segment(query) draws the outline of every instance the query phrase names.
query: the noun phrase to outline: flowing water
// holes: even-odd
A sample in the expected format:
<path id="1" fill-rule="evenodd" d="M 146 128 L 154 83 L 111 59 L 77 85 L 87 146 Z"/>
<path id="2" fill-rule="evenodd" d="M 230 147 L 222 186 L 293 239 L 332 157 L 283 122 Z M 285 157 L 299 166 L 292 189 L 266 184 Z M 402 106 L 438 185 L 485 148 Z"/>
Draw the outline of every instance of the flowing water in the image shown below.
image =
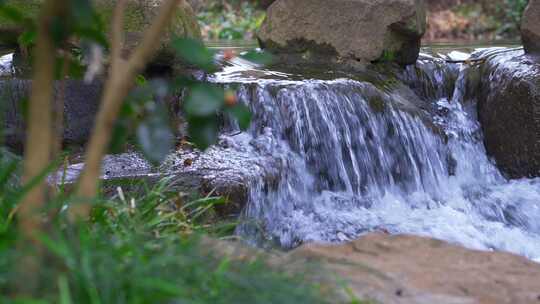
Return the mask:
<path id="1" fill-rule="evenodd" d="M 288 249 L 305 242 L 343 242 L 372 231 L 415 234 L 443 239 L 477 249 L 510 251 L 536 260 L 540 259 L 540 179 L 506 180 L 487 156 L 479 123 L 476 117 L 476 103 L 473 92 L 468 92 L 468 80 L 475 67 L 448 63 L 425 53 L 415 66 L 393 76 L 371 71 L 367 77 L 332 75 L 302 78 L 297 75 L 263 70 L 240 59 L 228 63 L 224 71 L 216 75 L 214 81 L 224 83 L 240 83 L 239 96 L 241 101 L 249 105 L 253 113 L 253 123 L 248 132 L 254 138 L 266 134 L 264 143 L 253 139 L 252 145 L 260 146 L 259 153 L 269 154 L 280 160 L 280 177 L 270 180 L 262 178 L 252 182 L 249 201 L 244 214 L 247 223 L 238 228 L 238 233 L 251 242 L 260 245 L 274 244 Z"/>

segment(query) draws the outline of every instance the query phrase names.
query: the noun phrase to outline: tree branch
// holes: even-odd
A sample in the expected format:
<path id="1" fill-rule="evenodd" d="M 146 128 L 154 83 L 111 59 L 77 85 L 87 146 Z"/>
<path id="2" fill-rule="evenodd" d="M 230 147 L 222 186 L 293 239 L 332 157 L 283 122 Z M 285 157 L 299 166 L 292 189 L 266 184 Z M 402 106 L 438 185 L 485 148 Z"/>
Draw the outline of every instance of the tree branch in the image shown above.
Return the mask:
<path id="1" fill-rule="evenodd" d="M 124 66 L 112 64 L 109 78 L 106 83 L 105 90 L 100 110 L 97 116 L 93 134 L 86 152 L 85 167 L 79 182 L 76 195 L 83 201 L 77 205 L 71 207 L 69 213 L 71 220 L 88 218 L 91 207 L 91 200 L 96 196 L 101 167 L 102 159 L 110 142 L 112 130 L 122 104 L 133 84 L 136 76 L 145 66 L 159 47 L 159 39 L 175 13 L 179 0 L 167 0 L 161 7 L 158 15 L 153 23 L 145 33 L 142 41 L 128 61 Z M 112 33 L 113 56 L 118 56 L 120 34 Z M 121 29 L 121 14 L 116 14 L 112 24 L 115 32 Z"/>
<path id="2" fill-rule="evenodd" d="M 127 3 L 126 0 L 118 0 L 117 4 L 114 11 L 112 23 L 110 36 L 111 44 L 111 73 L 116 73 L 116 71 L 119 67 L 119 65 L 122 60 L 122 52 L 124 44 L 124 32 L 123 28 L 125 11 Z"/>
<path id="3" fill-rule="evenodd" d="M 45 172 L 51 159 L 54 143 L 54 133 L 52 116 L 54 87 L 54 67 L 56 59 L 56 46 L 52 37 L 51 31 L 53 23 L 56 19 L 65 17 L 69 4 L 69 0 L 46 0 L 39 18 L 37 43 L 35 49 L 35 61 L 29 108 L 29 115 L 27 123 L 27 133 L 25 149 L 23 181 L 26 185 Z M 42 232 L 43 228 L 42 216 L 47 199 L 47 182 L 43 180 L 36 185 L 32 187 L 24 198 L 18 211 L 19 228 L 22 238 L 18 245 L 21 249 L 21 256 L 22 260 L 16 282 L 18 291 L 22 294 L 30 294 L 36 289 L 37 285 L 35 274 L 39 272 L 41 256 L 41 247 L 36 238 L 38 233 Z M 31 252 L 27 251 L 28 239 L 34 246 Z"/>

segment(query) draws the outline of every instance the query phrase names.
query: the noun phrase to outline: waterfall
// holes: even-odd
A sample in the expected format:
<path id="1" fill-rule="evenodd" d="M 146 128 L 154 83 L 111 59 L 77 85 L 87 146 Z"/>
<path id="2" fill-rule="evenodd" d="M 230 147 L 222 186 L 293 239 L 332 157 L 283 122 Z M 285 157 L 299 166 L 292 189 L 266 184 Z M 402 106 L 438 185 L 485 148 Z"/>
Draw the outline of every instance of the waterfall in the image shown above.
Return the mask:
<path id="1" fill-rule="evenodd" d="M 229 70 L 217 75 L 215 81 L 240 83 L 239 99 L 251 107 L 254 122 L 248 132 L 255 138 L 262 134 L 269 135 L 264 143 L 253 140 L 251 144 L 260 146 L 259 153 L 270 154 L 280 160 L 280 175 L 272 180 L 258 179 L 251 184 L 248 204 L 244 212 L 245 223 L 236 231 L 250 242 L 263 246 L 274 245 L 290 249 L 305 242 L 343 242 L 372 231 L 413 234 L 434 237 L 477 249 L 510 251 L 535 259 L 540 258 L 540 179 L 506 180 L 487 156 L 483 143 L 483 137 L 476 113 L 476 101 L 468 86 L 477 68 L 447 63 L 424 55 L 417 64 L 396 76 L 382 75 L 364 80 L 357 77 L 340 77 L 328 80 L 306 79 L 293 80 L 295 75 L 258 70 L 250 65 L 248 76 L 242 72 L 242 63 L 234 62 Z"/>

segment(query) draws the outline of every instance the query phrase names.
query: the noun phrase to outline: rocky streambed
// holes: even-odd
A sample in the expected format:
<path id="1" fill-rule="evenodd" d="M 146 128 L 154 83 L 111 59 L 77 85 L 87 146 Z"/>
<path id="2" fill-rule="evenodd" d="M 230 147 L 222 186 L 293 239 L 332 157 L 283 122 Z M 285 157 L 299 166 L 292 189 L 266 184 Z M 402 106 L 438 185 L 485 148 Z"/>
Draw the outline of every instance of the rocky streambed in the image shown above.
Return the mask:
<path id="1" fill-rule="evenodd" d="M 395 67 L 369 70 L 364 74 L 324 73 L 318 78 L 302 76 L 288 69 L 278 71 L 258 68 L 239 59 L 224 64 L 224 70 L 210 78 L 213 82 L 239 85 L 238 98 L 250 106 L 253 116 L 252 127 L 246 132 L 238 132 L 234 121 L 224 121 L 220 143 L 205 152 L 184 148 L 172 154 L 164 164 L 154 168 L 135 153 L 109 156 L 104 160 L 103 178 L 110 181 L 145 178 L 151 182 L 169 176 L 178 191 L 216 192 L 229 198 L 231 204 L 222 213 L 239 215 L 245 221 L 236 232 L 251 244 L 263 247 L 281 246 L 291 250 L 286 253 L 271 253 L 270 263 L 300 270 L 306 267 L 320 271 L 307 276 L 342 291 L 345 285 L 350 292 L 341 292 L 345 299 L 351 296 L 383 303 L 538 303 L 540 294 L 540 265 L 535 262 L 540 256 L 540 181 L 527 164 L 534 166 L 534 161 L 520 161 L 525 157 L 535 158 L 533 132 L 528 137 L 512 136 L 512 128 L 537 130 L 532 112 L 518 109 L 498 110 L 498 103 L 535 102 L 534 90 L 526 90 L 527 86 L 535 87 L 534 61 L 521 50 L 496 48 L 468 54 L 435 55 L 436 51 L 426 48 L 416 64 L 403 69 Z M 236 244 L 211 242 L 233 258 L 249 258 L 263 253 Z M 490 140 L 499 140 L 497 147 L 515 151 L 500 159 L 490 147 Z M 492 115 L 514 115 L 515 119 L 495 119 L 497 127 L 504 131 L 490 133 Z M 68 180 L 75 179 L 83 164 L 68 167 Z M 452 63 L 457 57 L 465 55 L 466 63 Z M 511 92 L 514 87 L 521 87 L 518 96 Z M 523 144 L 531 144 L 530 148 L 521 151 Z"/>

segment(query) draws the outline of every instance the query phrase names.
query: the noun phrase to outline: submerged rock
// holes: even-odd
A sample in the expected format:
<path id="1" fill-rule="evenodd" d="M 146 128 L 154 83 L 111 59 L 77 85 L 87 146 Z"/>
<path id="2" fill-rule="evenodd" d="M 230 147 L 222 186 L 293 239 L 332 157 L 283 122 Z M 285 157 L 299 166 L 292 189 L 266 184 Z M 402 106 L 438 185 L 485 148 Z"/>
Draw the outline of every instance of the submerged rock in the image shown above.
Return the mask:
<path id="1" fill-rule="evenodd" d="M 525 55 L 520 51 L 515 51 L 500 54 L 488 60 L 484 67 L 480 87 L 478 106 L 479 119 L 482 125 L 485 137 L 485 142 L 488 154 L 494 158 L 499 168 L 510 178 L 535 177 L 540 177 L 540 63 Z"/>
<path id="2" fill-rule="evenodd" d="M 394 61 L 404 64 L 411 64 L 415 62 L 418 56 L 420 47 L 420 40 L 426 29 L 426 14 L 423 0 L 380 0 L 376 1 L 358 0 L 278 0 L 269 7 L 267 18 L 264 22 L 258 35 L 260 41 L 263 47 L 278 53 L 293 54 L 300 54 L 304 57 L 320 57 L 324 60 L 339 62 L 343 62 L 350 65 L 361 65 L 376 61 Z"/>
<path id="3" fill-rule="evenodd" d="M 522 38 L 525 49 L 527 53 L 540 55 L 540 0 L 530 0 L 528 5 L 524 13 L 521 28 Z"/>
<path id="4" fill-rule="evenodd" d="M 286 260 L 297 266 L 316 263 L 320 267 L 323 279 L 334 280 L 339 287 L 345 285 L 359 300 L 372 300 L 376 303 L 395 304 L 401 303 L 414 304 L 473 304 L 491 304 L 538 303 L 540 298 L 540 265 L 522 257 L 506 253 L 475 251 L 434 239 L 414 236 L 400 235 L 393 236 L 380 233 L 370 234 L 350 243 L 336 246 L 314 244 L 301 247 L 290 253 Z"/>

